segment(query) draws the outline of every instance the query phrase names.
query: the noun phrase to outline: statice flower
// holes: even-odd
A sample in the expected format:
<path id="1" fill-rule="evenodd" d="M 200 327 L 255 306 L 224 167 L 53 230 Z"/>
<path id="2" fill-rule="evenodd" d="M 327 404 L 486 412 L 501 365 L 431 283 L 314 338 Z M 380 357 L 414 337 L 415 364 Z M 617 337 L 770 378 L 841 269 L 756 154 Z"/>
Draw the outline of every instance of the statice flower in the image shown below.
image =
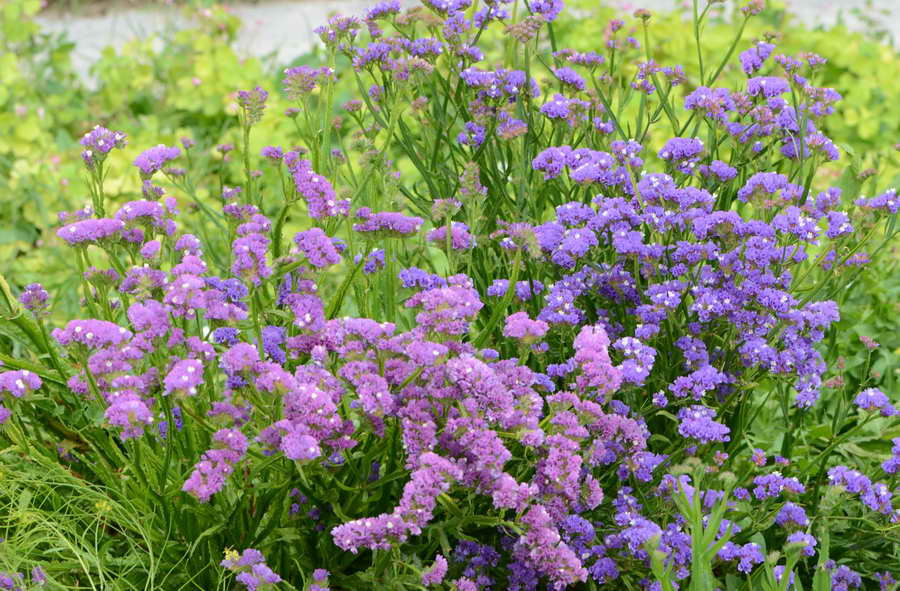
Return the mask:
<path id="1" fill-rule="evenodd" d="M 349 211 L 349 200 L 337 199 L 333 185 L 323 176 L 316 173 L 312 168 L 311 162 L 298 157 L 289 161 L 288 157 L 292 153 L 288 153 L 285 158 L 292 176 L 296 190 L 306 201 L 310 217 L 317 219 L 346 215 Z"/>
<path id="2" fill-rule="evenodd" d="M 332 69 L 326 66 L 318 68 L 314 68 L 307 66 L 297 66 L 299 67 L 288 68 L 283 71 L 284 76 L 282 80 L 284 91 L 290 100 L 300 100 L 314 91 L 317 87 L 326 81 L 334 79 L 334 73 Z"/>
<path id="3" fill-rule="evenodd" d="M 251 126 L 257 123 L 261 120 L 266 105 L 265 104 L 268 98 L 268 92 L 258 86 L 251 90 L 242 90 L 237 93 L 237 99 L 246 119 L 246 124 Z"/>
<path id="4" fill-rule="evenodd" d="M 866 476 L 858 471 L 849 469 L 844 466 L 837 466 L 828 470 L 828 478 L 831 485 L 844 487 L 848 492 L 860 495 L 860 500 L 871 510 L 887 515 L 892 514 L 892 495 L 888 486 L 883 483 L 874 483 Z"/>
<path id="5" fill-rule="evenodd" d="M 849 591 L 850 588 L 857 589 L 862 587 L 862 580 L 860 575 L 845 565 L 841 565 L 834 570 L 831 575 L 831 587 L 832 591 Z"/>
<path id="6" fill-rule="evenodd" d="M 773 98 L 790 91 L 790 87 L 787 80 L 779 77 L 756 77 L 748 79 L 747 84 L 747 92 L 751 97 L 762 96 L 766 98 Z"/>
<path id="7" fill-rule="evenodd" d="M 503 330 L 503 335 L 509 338 L 513 338 L 521 341 L 526 344 L 531 344 L 541 339 L 545 335 L 549 328 L 548 324 L 540 320 L 531 320 L 526 312 L 518 312 L 508 316 L 505 322 L 505 326 Z"/>
<path id="8" fill-rule="evenodd" d="M 416 234 L 424 221 L 420 218 L 408 216 L 398 212 L 387 211 L 374 213 L 360 210 L 356 216 L 364 221 L 353 226 L 354 231 L 365 233 L 370 233 L 376 236 L 391 237 L 404 237 Z"/>
<path id="9" fill-rule="evenodd" d="M 194 359 L 184 359 L 174 364 L 167 375 L 164 380 L 165 392 L 167 394 L 175 393 L 193 396 L 197 394 L 197 387 L 203 383 L 203 365 L 201 361 Z"/>
<path id="10" fill-rule="evenodd" d="M 294 242 L 307 259 L 314 267 L 322 268 L 335 264 L 341 261 L 341 257 L 333 239 L 328 237 L 323 230 L 315 227 L 308 230 L 299 232 L 294 237 Z"/>
<path id="11" fill-rule="evenodd" d="M 0 394 L 5 392 L 15 398 L 20 398 L 29 393 L 39 389 L 42 385 L 42 380 L 35 373 L 28 370 L 19 370 L 15 371 L 0 372 Z M 12 415 L 10 410 L 0 405 L 0 426 Z"/>
<path id="12" fill-rule="evenodd" d="M 610 343 L 608 335 L 601 325 L 583 326 L 573 343 L 575 349 L 574 362 L 580 367 L 582 374 L 576 382 L 580 390 L 596 389 L 600 399 L 605 399 L 618 389 L 623 379 L 622 372 L 611 364 L 608 349 Z"/>
<path id="13" fill-rule="evenodd" d="M 360 519 L 335 527 L 331 533 L 336 545 L 355 554 L 361 546 L 373 549 L 390 549 L 392 541 L 404 542 L 410 534 L 417 535 L 421 533 L 423 527 L 431 520 L 437 497 L 448 490 L 452 482 L 462 478 L 462 471 L 454 463 L 431 452 L 426 452 L 419 457 L 417 469 L 412 472 L 410 479 L 404 487 L 399 504 L 391 514 L 383 514 L 377 517 Z"/>
<path id="14" fill-rule="evenodd" d="M 655 349 L 642 343 L 639 339 L 632 337 L 625 337 L 618 339 L 612 346 L 622 353 L 625 358 L 619 367 L 623 378 L 627 382 L 640 385 L 647 379 L 653 367 L 656 354 Z"/>
<path id="15" fill-rule="evenodd" d="M 441 584 L 448 570 L 448 563 L 445 557 L 440 554 L 436 556 L 432 565 L 422 573 L 421 581 L 423 585 L 428 586 Z"/>
<path id="16" fill-rule="evenodd" d="M 762 549 L 758 544 L 753 543 L 749 543 L 742 546 L 731 542 L 726 542 L 722 549 L 716 556 L 723 560 L 737 562 L 737 570 L 742 573 L 749 574 L 755 565 L 761 564 L 764 560 Z"/>
<path id="17" fill-rule="evenodd" d="M 560 94 L 556 94 L 538 110 L 548 118 L 552 120 L 566 120 L 570 126 L 574 126 L 579 120 L 586 120 L 586 113 L 589 105 L 584 101 L 577 99 L 566 97 Z"/>
<path id="18" fill-rule="evenodd" d="M 682 436 L 692 438 L 704 443 L 708 443 L 716 441 L 725 442 L 730 440 L 728 427 L 713 420 L 717 413 L 713 409 L 700 405 L 693 405 L 679 410 L 678 417 L 680 421 L 678 431 Z"/>
<path id="19" fill-rule="evenodd" d="M 514 290 L 515 296 L 522 302 L 528 301 L 538 294 L 544 292 L 544 285 L 539 281 L 520 281 L 516 283 Z M 505 279 L 495 279 L 487 289 L 487 295 L 493 297 L 503 297 L 509 288 L 509 280 Z"/>
<path id="20" fill-rule="evenodd" d="M 554 588 L 562 588 L 580 581 L 586 581 L 588 574 L 581 562 L 570 547 L 564 543 L 548 512 L 543 506 L 537 504 L 531 506 L 520 521 L 525 527 L 525 532 L 519 539 L 514 547 L 513 554 L 523 560 L 528 560 L 539 573 L 547 576 Z"/>
<path id="21" fill-rule="evenodd" d="M 431 289 L 447 286 L 447 281 L 443 277 L 423 270 L 416 267 L 411 267 L 400 271 L 399 276 L 403 287 L 417 289 Z"/>
<path id="22" fill-rule="evenodd" d="M 704 177 L 717 179 L 722 182 L 726 182 L 735 178 L 738 173 L 737 169 L 720 160 L 715 160 L 708 165 L 701 165 L 698 169 Z"/>
<path id="23" fill-rule="evenodd" d="M 234 470 L 235 466 L 244 456 L 248 448 L 248 441 L 245 435 L 236 429 L 221 429 L 212 436 L 215 447 L 205 452 L 200 462 L 195 465 L 194 470 L 181 489 L 192 495 L 202 503 L 208 502 L 212 495 L 221 490 L 224 486 L 227 478 Z"/>
<path id="24" fill-rule="evenodd" d="M 810 557 L 815 555 L 814 547 L 817 545 L 817 540 L 811 535 L 800 531 L 796 531 L 787 536 L 787 542 L 788 546 L 794 545 L 802 548 L 801 553 L 803 556 Z"/>
<path id="25" fill-rule="evenodd" d="M 475 246 L 475 242 L 466 223 L 451 221 L 450 241 L 449 239 L 450 248 L 454 250 L 466 250 Z M 426 239 L 441 248 L 445 247 L 447 243 L 447 226 L 445 225 L 428 232 Z"/>
<path id="26" fill-rule="evenodd" d="M 779 525 L 788 529 L 804 529 L 809 523 L 806 513 L 802 507 L 791 502 L 784 504 L 776 517 L 775 522 Z"/>
<path id="27" fill-rule="evenodd" d="M 771 54 L 775 47 L 772 43 L 758 42 L 751 48 L 740 53 L 739 56 L 742 68 L 748 76 L 753 74 L 760 69 Z"/>
<path id="28" fill-rule="evenodd" d="M 290 307 L 294 317 L 294 325 L 303 330 L 314 332 L 321 330 L 324 326 L 325 318 L 324 307 L 322 301 L 318 296 L 311 294 L 292 294 L 286 298 L 286 302 Z"/>
<path id="29" fill-rule="evenodd" d="M 123 327 L 108 321 L 92 319 L 84 320 L 71 320 L 64 329 L 57 328 L 52 331 L 52 335 L 63 347 L 75 347 L 79 345 L 87 349 L 97 349 L 119 345 L 131 338 L 132 333 Z"/>
<path id="30" fill-rule="evenodd" d="M 785 477 L 779 472 L 774 472 L 770 474 L 756 477 L 753 481 L 756 486 L 753 491 L 753 495 L 760 500 L 777 497 L 784 492 L 789 492 L 795 494 L 801 494 L 805 492 L 805 488 L 796 477 Z"/>
<path id="31" fill-rule="evenodd" d="M 125 133 L 120 131 L 112 131 L 97 124 L 93 129 L 85 134 L 79 141 L 80 145 L 86 148 L 82 153 L 82 158 L 89 170 L 93 170 L 98 164 L 103 162 L 111 150 L 115 148 L 121 149 L 127 145 L 127 137 Z"/>
<path id="32" fill-rule="evenodd" d="M 537 0 L 529 4 L 532 14 L 540 15 L 548 22 L 554 21 L 564 7 L 564 0 Z"/>
<path id="33" fill-rule="evenodd" d="M 687 174 L 691 174 L 705 148 L 703 142 L 697 138 L 681 138 L 677 137 L 669 139 L 659 152 L 659 157 L 663 160 L 668 161 L 675 165 L 678 170 Z"/>
<path id="34" fill-rule="evenodd" d="M 712 89 L 704 86 L 700 86 L 685 97 L 684 105 L 685 109 L 700 111 L 703 115 L 715 120 L 723 123 L 727 121 L 727 113 L 735 110 L 736 106 L 730 92 L 724 88 L 716 88 Z"/>
<path id="35" fill-rule="evenodd" d="M 477 292 L 473 288 L 471 280 L 464 276 L 459 275 L 448 278 L 448 287 L 441 287 L 423 290 L 415 294 L 404 303 L 407 308 L 421 308 L 416 317 L 416 321 L 421 328 L 433 330 L 440 333 L 455 335 L 464 334 L 468 329 L 470 320 L 474 318 L 483 305 Z"/>
<path id="36" fill-rule="evenodd" d="M 786 176 L 778 173 L 763 172 L 759 172 L 750 177 L 745 184 L 738 192 L 738 198 L 742 201 L 748 201 L 758 197 L 773 197 L 776 193 L 780 193 L 782 201 L 786 202 L 790 202 L 802 194 L 802 188 L 789 182 Z"/>
<path id="37" fill-rule="evenodd" d="M 154 419 L 153 415 L 146 403 L 135 391 L 126 390 L 113 394 L 104 416 L 110 425 L 121 428 L 120 435 L 121 439 L 125 440 L 142 436 L 145 428 L 153 423 Z"/>
<path id="38" fill-rule="evenodd" d="M 554 74 L 561 84 L 580 91 L 585 89 L 585 83 L 583 78 L 572 69 L 567 67 L 553 69 Z"/>
<path id="39" fill-rule="evenodd" d="M 282 581 L 281 577 L 269 568 L 265 563 L 265 559 L 261 552 L 251 548 L 247 548 L 240 554 L 232 550 L 226 550 L 225 558 L 219 565 L 237 574 L 235 580 L 245 585 L 248 591 L 263 591 L 269 589 L 276 589 L 275 584 Z"/>
<path id="40" fill-rule="evenodd" d="M 120 237 L 125 225 L 122 221 L 114 219 L 104 218 L 95 219 L 91 218 L 69 224 L 59 229 L 56 234 L 71 246 L 78 246 L 115 240 Z"/>
<path id="41" fill-rule="evenodd" d="M 892 457 L 889 459 L 882 463 L 882 469 L 889 474 L 896 474 L 900 469 L 900 438 L 893 438 L 892 441 L 893 445 L 892 450 Z"/>
<path id="42" fill-rule="evenodd" d="M 461 144 L 476 148 L 482 145 L 486 138 L 486 130 L 484 127 L 473 122 L 466 122 L 464 126 L 464 131 L 460 132 L 457 137 L 457 141 Z"/>
<path id="43" fill-rule="evenodd" d="M 877 196 L 870 198 L 861 197 L 854 201 L 856 205 L 865 209 L 874 210 L 883 210 L 893 214 L 897 213 L 900 208 L 900 199 L 895 188 L 892 188 Z"/>
<path id="44" fill-rule="evenodd" d="M 170 147 L 160 144 L 141 153 L 134 161 L 134 165 L 139 169 L 142 179 L 150 179 L 153 175 L 164 167 L 167 163 L 181 155 L 181 150 L 177 147 Z"/>
<path id="45" fill-rule="evenodd" d="M 38 318 L 43 318 L 49 314 L 49 294 L 40 283 L 32 283 L 27 285 L 20 295 L 19 300 L 25 309 L 30 311 Z"/>
<path id="46" fill-rule="evenodd" d="M 900 414 L 896 408 L 891 403 L 886 394 L 877 388 L 868 388 L 859 393 L 855 398 L 854 402 L 860 409 L 872 411 L 879 410 L 882 416 L 888 417 Z"/>
<path id="47" fill-rule="evenodd" d="M 548 180 L 560 176 L 567 167 L 571 150 L 570 146 L 562 146 L 548 148 L 539 153 L 532 162 L 533 168 L 544 173 L 544 180 Z"/>

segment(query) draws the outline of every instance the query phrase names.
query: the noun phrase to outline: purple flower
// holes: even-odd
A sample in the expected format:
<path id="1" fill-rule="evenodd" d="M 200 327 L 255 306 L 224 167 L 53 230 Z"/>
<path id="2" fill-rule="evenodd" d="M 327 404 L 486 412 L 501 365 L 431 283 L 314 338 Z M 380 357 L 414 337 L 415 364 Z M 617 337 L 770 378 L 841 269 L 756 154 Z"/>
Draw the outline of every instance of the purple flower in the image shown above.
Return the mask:
<path id="1" fill-rule="evenodd" d="M 242 90 L 237 92 L 237 101 L 243 112 L 246 119 L 246 124 L 251 126 L 257 123 L 261 120 L 265 107 L 268 96 L 268 92 L 258 86 L 251 90 Z"/>
<path id="2" fill-rule="evenodd" d="M 815 552 L 814 548 L 817 544 L 817 540 L 811 535 L 800 531 L 796 531 L 787 536 L 787 545 L 796 545 L 802 547 L 801 555 L 808 557 L 814 556 Z"/>
<path id="3" fill-rule="evenodd" d="M 544 180 L 547 180 L 558 177 L 565 169 L 568 162 L 568 156 L 572 149 L 567 146 L 548 148 L 539 153 L 532 162 L 533 168 L 544 173 Z"/>
<path id="4" fill-rule="evenodd" d="M 212 436 L 215 447 L 205 452 L 200 462 L 195 465 L 194 470 L 181 489 L 192 495 L 202 503 L 208 502 L 211 496 L 223 488 L 227 478 L 234 470 L 235 465 L 243 458 L 248 448 L 248 440 L 238 429 L 221 429 Z"/>
<path id="5" fill-rule="evenodd" d="M 776 517 L 775 522 L 779 525 L 788 529 L 804 529 L 809 523 L 806 513 L 802 507 L 791 502 L 784 504 Z"/>
<path id="6" fill-rule="evenodd" d="M 622 353 L 625 358 L 619 368 L 623 378 L 627 382 L 639 385 L 644 383 L 653 368 L 656 353 L 655 349 L 642 343 L 636 337 L 625 337 L 618 339 L 612 346 Z"/>
<path id="7" fill-rule="evenodd" d="M 40 283 L 32 283 L 27 285 L 19 297 L 19 300 L 25 309 L 30 311 L 38 318 L 42 318 L 49 314 L 48 306 L 49 294 Z"/>
<path id="8" fill-rule="evenodd" d="M 289 152 L 285 157 L 285 161 L 288 165 L 291 172 L 295 187 L 298 192 L 307 202 L 310 217 L 314 219 L 320 219 L 324 217 L 333 217 L 347 214 L 349 210 L 349 201 L 337 199 L 333 185 L 324 177 L 316 173 L 312 168 L 312 164 L 307 160 L 303 160 L 294 152 Z M 298 157 L 289 161 L 289 157 L 293 155 Z"/>
<path id="9" fill-rule="evenodd" d="M 341 261 L 341 256 L 337 249 L 333 240 L 326 235 L 324 231 L 316 227 L 314 227 L 306 231 L 298 232 L 293 239 L 298 248 L 312 265 L 318 268 L 323 268 L 337 263 Z"/>
<path id="10" fill-rule="evenodd" d="M 109 405 L 105 412 L 105 417 L 109 424 L 122 429 L 120 433 L 121 440 L 143 436 L 145 426 L 151 425 L 154 419 L 152 414 L 146 404 L 137 394 L 127 390 L 113 395 Z"/>
<path id="11" fill-rule="evenodd" d="M 588 103 L 577 99 L 568 98 L 560 94 L 556 94 L 539 109 L 541 113 L 550 119 L 567 120 L 570 126 L 575 124 L 579 118 L 583 119 L 587 118 L 585 114 L 588 108 Z"/>
<path id="12" fill-rule="evenodd" d="M 688 110 L 697 110 L 702 111 L 703 115 L 724 123 L 727 119 L 726 113 L 735 110 L 735 104 L 728 89 L 722 88 L 711 89 L 705 86 L 701 86 L 685 97 L 684 106 Z"/>
<path id="13" fill-rule="evenodd" d="M 79 141 L 80 145 L 86 148 L 82 153 L 82 158 L 89 170 L 93 170 L 97 164 L 102 163 L 110 151 L 114 148 L 123 148 L 127 143 L 127 137 L 125 133 L 120 131 L 112 131 L 102 126 L 96 125 L 93 129 L 85 134 Z"/>
<path id="14" fill-rule="evenodd" d="M 353 226 L 354 231 L 363 233 L 371 233 L 380 236 L 391 236 L 404 237 L 417 233 L 423 222 L 422 218 L 407 216 L 398 212 L 384 211 L 370 214 L 366 212 L 363 213 L 364 217 L 357 215 L 357 217 L 361 217 L 364 221 Z"/>
<path id="15" fill-rule="evenodd" d="M 531 344 L 538 341 L 545 335 L 549 328 L 548 324 L 540 320 L 531 320 L 526 312 L 517 312 L 507 317 L 503 331 L 504 337 L 513 338 L 519 340 L 526 344 Z"/>
<path id="16" fill-rule="evenodd" d="M 318 296 L 309 294 L 294 294 L 286 298 L 294 316 L 294 325 L 303 330 L 314 332 L 321 330 L 324 326 L 325 319 L 324 314 L 324 307 L 321 300 Z"/>
<path id="17" fill-rule="evenodd" d="M 161 169 L 168 163 L 181 155 L 181 150 L 177 147 L 170 147 L 160 144 L 141 153 L 134 161 L 134 165 L 139 168 L 142 179 L 148 179 Z"/>
<path id="18" fill-rule="evenodd" d="M 709 165 L 702 165 L 698 168 L 700 172 L 704 177 L 715 178 L 722 182 L 726 182 L 735 178 L 738 172 L 736 168 L 732 167 L 720 160 L 715 160 Z"/>
<path id="19" fill-rule="evenodd" d="M 678 431 L 682 436 L 692 438 L 704 443 L 709 443 L 715 441 L 726 442 L 730 440 L 728 427 L 712 420 L 716 415 L 716 410 L 700 405 L 694 405 L 681 409 L 678 414 L 680 422 Z"/>
<path id="20" fill-rule="evenodd" d="M 434 585 L 438 585 L 443 581 L 448 569 L 448 563 L 445 557 L 440 554 L 436 556 L 432 565 L 422 573 L 421 581 L 423 585 L 427 586 Z"/>
<path id="21" fill-rule="evenodd" d="M 451 226 L 450 247 L 454 250 L 464 250 L 469 249 L 475 246 L 474 239 L 469 232 L 468 226 L 461 222 L 453 221 Z M 435 243 L 440 248 L 446 247 L 447 239 L 447 226 L 445 225 L 428 232 L 426 236 L 427 241 Z"/>
<path id="22" fill-rule="evenodd" d="M 747 84 L 747 90 L 749 95 L 753 97 L 761 95 L 767 98 L 776 97 L 789 91 L 790 87 L 786 79 L 778 77 L 757 77 L 748 79 Z"/>
<path id="23" fill-rule="evenodd" d="M 772 43 L 758 42 L 751 48 L 740 53 L 739 57 L 743 70 L 748 76 L 753 74 L 761 68 L 766 60 L 771 54 L 775 47 Z"/>
<path id="24" fill-rule="evenodd" d="M 71 246 L 94 243 L 119 238 L 125 225 L 121 220 L 105 218 L 95 219 L 91 218 L 69 224 L 57 230 L 57 235 L 64 240 Z"/>
<path id="25" fill-rule="evenodd" d="M 601 325 L 583 326 L 573 343 L 575 353 L 573 359 L 581 369 L 582 374 L 576 382 L 580 390 L 596 389 L 601 399 L 605 400 L 618 389 L 624 376 L 621 371 L 612 365 L 609 355 L 608 348 L 610 343 L 608 335 Z"/>
<path id="26" fill-rule="evenodd" d="M 849 591 L 850 587 L 856 589 L 862 587 L 862 580 L 860 575 L 845 565 L 841 565 L 832 572 L 831 579 L 832 591 Z"/>
<path id="27" fill-rule="evenodd" d="M 552 70 L 557 79 L 564 85 L 580 91 L 585 89 L 585 83 L 583 78 L 572 69 L 568 67 L 563 67 Z"/>
<path id="28" fill-rule="evenodd" d="M 877 410 L 884 416 L 887 417 L 898 415 L 898 411 L 891 403 L 886 394 L 876 388 L 869 388 L 859 393 L 853 401 L 860 409 L 872 411 Z"/>
<path id="29" fill-rule="evenodd" d="M 467 122 L 464 126 L 464 131 L 460 132 L 457 137 L 457 141 L 462 144 L 477 148 L 483 143 L 486 137 L 486 131 L 484 127 L 473 122 Z"/>
<path id="30" fill-rule="evenodd" d="M 895 215 L 900 207 L 900 198 L 898 198 L 896 189 L 893 188 L 877 196 L 870 198 L 859 198 L 854 202 L 856 205 L 865 209 L 878 210 L 883 210 Z"/>
<path id="31" fill-rule="evenodd" d="M 237 237 L 232 244 L 233 261 L 231 270 L 234 275 L 250 281 L 256 285 L 260 284 L 262 279 L 269 277 L 273 273 L 266 261 L 267 253 L 270 241 L 263 233 L 253 232 L 246 235 Z"/>
<path id="32" fill-rule="evenodd" d="M 165 394 L 178 393 L 190 396 L 196 395 L 197 391 L 197 387 L 203 383 L 203 365 L 201 361 L 194 359 L 181 360 L 174 364 L 164 379 Z"/>
<path id="33" fill-rule="evenodd" d="M 778 497 L 784 491 L 796 494 L 801 494 L 805 492 L 805 488 L 796 477 L 785 477 L 779 472 L 774 472 L 770 474 L 756 477 L 753 481 L 756 486 L 753 491 L 754 496 L 760 500 Z"/>
<path id="34" fill-rule="evenodd" d="M 697 138 L 683 138 L 678 137 L 669 139 L 659 152 L 659 157 L 663 160 L 668 161 L 676 165 L 677 169 L 686 174 L 690 174 L 698 161 L 700 156 L 704 153 L 704 145 L 702 141 Z"/>
<path id="35" fill-rule="evenodd" d="M 89 349 L 98 349 L 121 344 L 131 338 L 132 333 L 119 325 L 107 321 L 92 319 L 85 320 L 72 320 L 67 324 L 65 329 L 54 329 L 52 335 L 62 346 L 67 347 L 74 345 L 81 345 Z"/>
<path id="36" fill-rule="evenodd" d="M 433 274 L 415 267 L 411 267 L 400 271 L 399 276 L 403 287 L 409 288 L 430 289 L 443 287 L 447 287 L 446 279 L 438 275 Z"/>
<path id="37" fill-rule="evenodd" d="M 282 82 L 285 93 L 290 100 L 300 100 L 314 91 L 319 85 L 328 80 L 334 80 L 335 76 L 332 69 L 325 66 L 318 68 L 314 68 L 307 66 L 300 66 L 292 68 L 284 69 Z"/>
<path id="38" fill-rule="evenodd" d="M 548 22 L 552 22 L 562 10 L 564 6 L 564 0 L 535 0 L 529 4 L 532 14 L 540 15 Z"/>
<path id="39" fill-rule="evenodd" d="M 884 462 L 882 463 L 882 467 L 885 472 L 889 474 L 896 474 L 900 469 L 900 437 L 892 439 L 893 446 L 892 449 L 892 457 Z"/>
<path id="40" fill-rule="evenodd" d="M 248 591 L 257 591 L 257 589 L 266 588 L 282 581 L 281 577 L 275 573 L 265 564 L 265 560 L 261 552 L 248 547 L 241 555 L 232 550 L 226 550 L 225 558 L 219 565 L 237 573 L 235 580 L 245 585 Z"/>
<path id="41" fill-rule="evenodd" d="M 846 213 L 840 211 L 832 210 L 827 213 L 826 215 L 829 226 L 825 236 L 832 239 L 842 236 L 852 234 L 854 229 Z"/>
<path id="42" fill-rule="evenodd" d="M 363 270 L 364 274 L 371 275 L 384 268 L 386 264 L 385 255 L 385 250 L 375 248 L 370 251 L 368 255 L 366 255 Z M 356 255 L 354 261 L 357 265 L 362 259 L 362 255 Z"/>

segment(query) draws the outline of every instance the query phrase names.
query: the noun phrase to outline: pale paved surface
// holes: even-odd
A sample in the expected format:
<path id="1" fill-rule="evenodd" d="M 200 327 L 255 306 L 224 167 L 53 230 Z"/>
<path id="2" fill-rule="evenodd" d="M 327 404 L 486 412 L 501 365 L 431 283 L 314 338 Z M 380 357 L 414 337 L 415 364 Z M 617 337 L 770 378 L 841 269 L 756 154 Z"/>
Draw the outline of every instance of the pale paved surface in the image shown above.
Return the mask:
<path id="1" fill-rule="evenodd" d="M 312 29 L 324 23 L 330 13 L 358 14 L 374 3 L 356 0 L 306 1 L 298 2 L 276 1 L 236 6 L 231 10 L 244 21 L 236 43 L 239 51 L 261 57 L 270 56 L 280 64 L 308 51 L 317 40 Z M 172 27 L 186 27 L 189 23 L 179 11 L 159 3 L 148 3 L 148 8 L 121 10 L 102 16 L 43 16 L 38 19 L 46 32 L 64 32 L 77 45 L 72 55 L 76 69 L 86 78 L 90 64 L 94 62 L 107 44 L 118 48 L 130 39 L 162 31 Z M 791 0 L 791 10 L 805 23 L 828 25 L 835 24 L 843 13 L 846 22 L 855 28 L 860 28 L 860 23 L 852 14 L 852 9 L 865 7 L 865 0 Z M 892 15 L 879 17 L 879 21 L 893 34 L 894 39 L 900 41 L 900 0 L 875 0 L 874 5 L 879 8 L 891 10 Z M 666 10 L 685 3 L 680 0 L 619 0 L 614 3 L 630 11 L 640 6 L 655 10 Z"/>

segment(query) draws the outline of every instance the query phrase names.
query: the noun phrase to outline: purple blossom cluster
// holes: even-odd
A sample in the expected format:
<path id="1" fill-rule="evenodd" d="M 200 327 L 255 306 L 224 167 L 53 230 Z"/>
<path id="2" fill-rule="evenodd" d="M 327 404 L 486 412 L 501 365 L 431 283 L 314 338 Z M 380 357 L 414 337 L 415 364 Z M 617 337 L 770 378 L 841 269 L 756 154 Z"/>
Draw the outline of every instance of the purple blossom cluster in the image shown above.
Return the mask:
<path id="1" fill-rule="evenodd" d="M 657 589 L 658 564 L 681 586 L 703 560 L 723 576 L 766 576 L 763 543 L 806 561 L 821 551 L 816 495 L 824 481 L 853 495 L 882 523 L 899 520 L 895 488 L 825 456 L 814 457 L 818 477 L 780 455 L 767 467 L 774 445 L 787 457 L 795 434 L 750 433 L 776 403 L 787 425 L 828 424 L 836 403 L 829 390 L 826 344 L 840 313 L 825 279 L 864 261 L 857 229 L 870 231 L 899 208 L 895 189 L 850 203 L 836 186 L 819 191 L 808 169 L 840 157 L 821 123 L 841 98 L 833 90 L 816 88 L 800 73 L 823 62 L 816 56 L 775 56 L 786 76 L 767 75 L 775 45 L 760 41 L 739 54 L 747 88 L 691 86 L 677 115 L 662 105 L 686 79 L 685 68 L 641 60 L 629 82 L 613 78 L 613 63 L 640 46 L 621 20 L 604 29 L 604 54 L 561 49 L 543 78 L 534 61 L 525 69 L 488 68 L 476 42 L 487 27 L 513 20 L 502 0 L 474 8 L 468 0 L 428 0 L 413 9 L 391 0 L 371 8 L 363 19 L 335 16 L 318 31 L 330 58 L 346 57 L 365 95 L 347 104 L 341 117 L 291 150 L 267 145 L 259 154 L 272 164 L 234 188 L 223 164 L 220 209 L 191 234 L 179 232 L 179 202 L 149 180 L 182 152 L 176 147 L 154 147 L 137 157 L 145 198 L 124 202 L 110 219 L 86 210 L 62 217 L 57 235 L 75 249 L 89 318 L 69 320 L 35 358 L 43 379 L 26 364 L 0 373 L 2 401 L 0 425 L 46 393 L 94 410 L 82 432 L 91 437 L 101 422 L 120 436 L 112 455 L 136 462 L 139 450 L 153 449 L 172 471 L 183 476 L 181 502 L 210 504 L 190 517 L 200 522 L 223 508 L 246 509 L 255 533 L 228 538 L 261 545 L 267 535 L 318 536 L 299 577 L 310 591 L 357 585 L 390 561 L 401 586 L 452 586 L 458 590 L 565 588 L 581 585 Z M 333 69 L 299 66 L 284 71 L 284 92 L 312 115 L 339 76 Z M 253 547 L 220 562 L 248 590 L 272 588 L 282 580 Z M 603 93 L 621 86 L 675 129 L 664 136 L 628 122 Z M 560 14 L 561 0 L 529 2 L 528 16 L 506 29 L 511 42 L 530 43 Z M 867 382 L 853 399 L 853 418 L 886 423 L 898 415 L 891 393 Z M 263 116 L 269 95 L 260 87 L 236 93 L 245 135 Z M 40 343 L 48 313 L 48 293 L 36 283 L 21 293 L 22 306 L 41 322 L 27 336 Z M 82 140 L 92 164 L 125 142 L 124 135 L 97 127 Z M 280 214 L 250 178 L 285 174 Z M 858 573 L 829 565 L 834 588 L 859 587 Z M 900 471 L 900 439 L 895 438 L 883 472 Z M 282 576 L 295 564 L 266 551 Z M 778 564 L 774 579 L 807 574 Z M 308 563 L 312 556 L 328 559 L 329 572 Z"/>

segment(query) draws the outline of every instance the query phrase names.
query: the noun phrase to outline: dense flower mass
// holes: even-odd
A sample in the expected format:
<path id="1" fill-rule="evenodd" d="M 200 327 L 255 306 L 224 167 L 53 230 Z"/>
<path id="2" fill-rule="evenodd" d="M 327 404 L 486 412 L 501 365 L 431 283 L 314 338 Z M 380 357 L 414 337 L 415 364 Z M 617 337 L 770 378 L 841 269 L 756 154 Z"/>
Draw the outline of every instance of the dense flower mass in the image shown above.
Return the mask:
<path id="1" fill-rule="evenodd" d="M 537 0 L 515 10 L 502 1 L 428 0 L 415 7 L 391 0 L 372 7 L 363 18 L 335 16 L 318 29 L 328 66 L 300 65 L 283 70 L 284 98 L 259 86 L 233 94 L 237 139 L 200 158 L 200 139 L 182 142 L 189 171 L 167 167 L 183 150 L 161 144 L 136 157 L 142 183 L 108 196 L 102 172 L 125 144 L 124 134 L 97 127 L 83 138 L 94 207 L 60 216 L 59 245 L 73 258 L 82 313 L 53 315 L 50 293 L 36 282 L 0 301 L 0 316 L 14 328 L 0 334 L 0 431 L 16 447 L 49 416 L 39 447 L 63 437 L 66 471 L 113 495 L 139 495 L 148 530 L 165 532 L 165 546 L 153 558 L 185 560 L 194 578 L 171 579 L 181 587 L 272 589 L 283 583 L 308 590 L 398 588 L 495 589 L 688 589 L 694 576 L 722 589 L 736 581 L 771 591 L 779 580 L 859 589 L 863 577 L 848 567 L 896 549 L 900 460 L 896 399 L 876 342 L 862 340 L 852 376 L 832 353 L 842 318 L 839 303 L 893 234 L 898 206 L 896 189 L 859 196 L 863 180 L 817 171 L 842 156 L 826 133 L 840 95 L 813 82 L 822 57 L 777 55 L 774 42 L 738 40 L 720 63 L 699 67 L 701 79 L 688 81 L 687 66 L 656 64 L 623 20 L 609 21 L 593 52 L 556 47 L 553 29 L 564 17 L 560 0 Z M 269 118 L 284 99 L 291 144 L 271 145 Z M 718 73 L 739 64 L 740 88 L 726 88 Z M 102 528 L 118 533 L 119 508 L 102 514 Z M 648 11 L 637 11 L 635 27 L 653 27 Z M 747 19 L 762 10 L 756 1 L 742 5 Z M 822 536 L 832 524 L 849 542 Z M 355 96 L 336 109 L 337 95 Z"/>

